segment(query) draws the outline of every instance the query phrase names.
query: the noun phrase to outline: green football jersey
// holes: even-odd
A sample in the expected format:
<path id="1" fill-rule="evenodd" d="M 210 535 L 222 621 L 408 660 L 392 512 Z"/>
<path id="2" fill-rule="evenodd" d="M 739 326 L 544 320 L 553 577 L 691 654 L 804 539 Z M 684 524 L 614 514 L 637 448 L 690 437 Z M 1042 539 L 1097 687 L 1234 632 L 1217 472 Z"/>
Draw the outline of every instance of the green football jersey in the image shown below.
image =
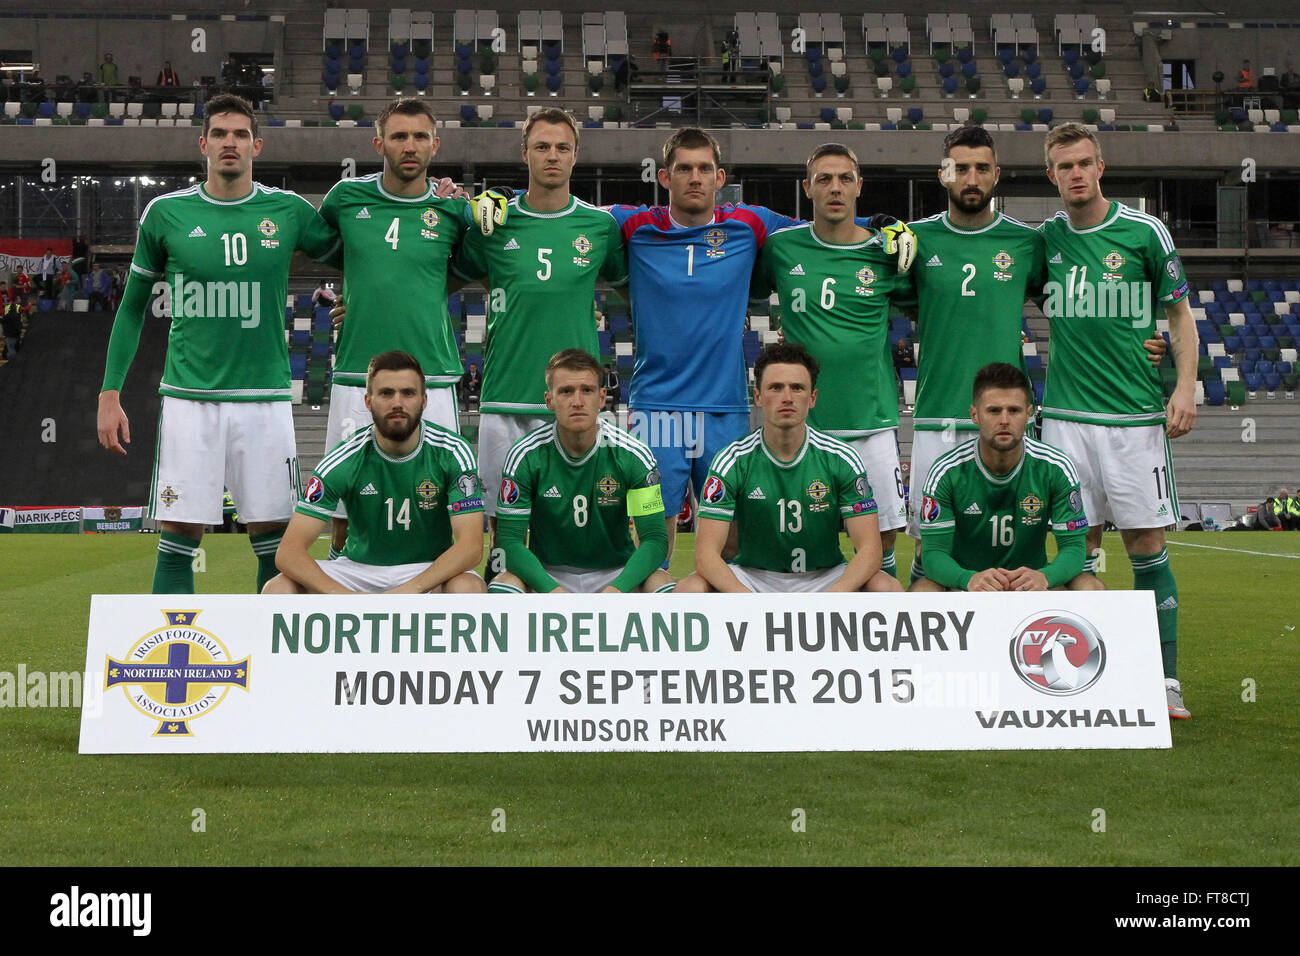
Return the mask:
<path id="1" fill-rule="evenodd" d="M 1076 469 L 1064 453 L 1051 446 L 1026 437 L 1020 463 L 1006 476 L 995 476 L 987 470 L 979 454 L 979 438 L 971 439 L 936 460 L 926 483 L 920 513 L 923 548 L 930 548 L 937 542 L 952 542 L 949 551 L 958 565 L 970 571 L 1027 567 L 1041 570 L 1047 563 L 1045 544 L 1049 528 L 1060 546 L 1068 537 L 1086 535 L 1087 525 Z"/>
<path id="2" fill-rule="evenodd" d="M 808 426 L 805 443 L 792 461 L 779 461 L 763 441 L 763 428 L 727 446 L 715 456 L 700 497 L 699 516 L 738 523 L 739 548 L 735 564 L 786 573 L 819 570 L 846 563 L 839 545 L 840 519 L 877 513 L 877 507 L 861 461 L 855 450 L 844 442 Z"/>
<path id="3" fill-rule="evenodd" d="M 810 411 L 809 422 L 819 430 L 841 437 L 860 437 L 898 427 L 897 387 L 887 333 L 891 292 L 907 285 L 897 274 L 895 259 L 885 253 L 879 233 L 852 245 L 831 244 L 817 236 L 810 222 L 774 232 L 764 244 L 756 271 L 754 294 L 763 298 L 775 290 L 780 298 L 781 326 L 786 342 L 802 344 L 820 363 L 816 406 Z"/>
<path id="4" fill-rule="evenodd" d="M 201 184 L 155 198 L 144 208 L 131 270 L 140 277 L 164 281 L 170 297 L 171 323 L 165 367 L 159 389 L 161 395 L 203 401 L 290 401 L 290 371 L 284 330 L 289 271 L 293 253 L 299 248 L 320 261 L 332 256 L 338 238 L 307 200 L 294 193 L 255 183 L 249 195 L 233 202 L 213 199 Z"/>
<path id="5" fill-rule="evenodd" d="M 337 230 L 342 238 L 344 279 L 342 295 L 347 311 L 339 336 L 333 382 L 349 386 L 365 386 L 368 363 L 376 354 L 396 348 L 410 353 L 422 364 L 427 387 L 453 386 L 462 376 L 461 358 L 447 309 L 447 269 L 452 255 L 473 218 L 466 200 L 437 198 L 432 184 L 418 197 L 395 196 L 382 187 L 382 172 L 338 182 L 326 195 L 320 208 L 322 218 Z M 394 297 L 400 288 L 408 291 L 405 297 Z"/>
<path id="6" fill-rule="evenodd" d="M 340 500 L 346 506 L 349 522 L 348 536 L 343 555 L 360 563 L 385 566 L 433 561 L 453 545 L 450 516 L 483 511 L 482 491 L 473 449 L 460 435 L 424 420 L 422 440 L 408 456 L 397 460 L 385 454 L 374 439 L 374 425 L 361 430 L 338 444 L 319 463 L 307 485 L 296 511 L 329 522 Z"/>
<path id="7" fill-rule="evenodd" d="M 1165 421 L 1165 403 L 1159 373 L 1150 363 L 1142 343 L 1155 333 L 1156 300 L 1168 306 L 1189 294 L 1188 282 L 1168 230 L 1158 219 L 1114 201 L 1104 221 L 1096 226 L 1076 231 L 1064 210 L 1039 226 L 1045 241 L 1048 276 L 1044 309 L 1052 325 L 1043 417 L 1112 426 L 1143 426 Z"/>
<path id="8" fill-rule="evenodd" d="M 554 423 L 532 431 L 513 446 L 505 458 L 497 509 L 498 519 L 528 519 L 529 549 L 543 564 L 594 569 L 623 567 L 636 549 L 629 532 L 629 520 L 653 516 L 662 528 L 664 508 L 660 488 L 660 475 L 652 451 L 628 432 L 601 420 L 598 440 L 581 460 L 573 460 L 561 446 Z"/>
<path id="9" fill-rule="evenodd" d="M 1033 228 L 1000 213 L 986 226 L 976 229 L 963 229 L 952 223 L 947 212 L 910 224 L 918 239 L 918 257 L 909 274 L 918 302 L 918 370 L 914 425 L 917 430 L 942 430 L 955 421 L 957 430 L 976 430 L 969 413 L 974 376 L 986 363 L 1003 362 L 1026 370 L 1022 349 L 1023 304 L 1027 295 L 1036 294 L 1043 281 L 1043 239 Z"/>
<path id="10" fill-rule="evenodd" d="M 620 230 L 611 214 L 572 197 L 565 210 L 544 214 L 528 208 L 521 194 L 510 200 L 507 223 L 488 238 L 471 229 L 453 263 L 454 272 L 469 281 L 486 278 L 489 313 L 480 404 L 481 412 L 538 416 L 551 415 L 544 403 L 546 365 L 554 354 L 566 348 L 580 348 L 599 358 L 594 311 L 594 293 L 598 275 L 617 286 L 627 280 L 627 262 Z"/>

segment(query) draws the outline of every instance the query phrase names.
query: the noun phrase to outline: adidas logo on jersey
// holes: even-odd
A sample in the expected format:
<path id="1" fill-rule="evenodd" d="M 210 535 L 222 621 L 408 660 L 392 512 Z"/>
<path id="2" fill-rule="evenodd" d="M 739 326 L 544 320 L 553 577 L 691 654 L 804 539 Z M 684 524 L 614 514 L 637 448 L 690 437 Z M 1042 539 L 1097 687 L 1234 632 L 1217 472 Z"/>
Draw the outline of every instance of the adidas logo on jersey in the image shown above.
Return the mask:
<path id="1" fill-rule="evenodd" d="M 977 503 L 972 502 L 965 511 L 964 514 L 969 515 L 982 515 L 982 511 Z"/>
<path id="2" fill-rule="evenodd" d="M 557 487 L 553 485 L 542 496 L 549 499 L 561 498 L 562 496 Z"/>
<path id="3" fill-rule="evenodd" d="M 367 219 L 371 218 L 371 214 L 369 212 L 368 207 L 363 207 L 356 215 L 355 219 Z"/>
<path id="4" fill-rule="evenodd" d="M 766 496 L 760 487 L 756 487 L 747 496 L 749 500 L 766 500 Z"/>
<path id="5" fill-rule="evenodd" d="M 373 483 L 367 483 L 367 485 L 362 488 L 359 494 L 362 495 L 377 495 L 378 492 L 373 485 Z"/>
<path id="6" fill-rule="evenodd" d="M 206 234 L 200 226 L 196 226 L 189 234 L 188 238 L 201 238 L 206 237 Z"/>
<path id="7" fill-rule="evenodd" d="M 1062 264 L 1062 257 L 1060 253 L 1058 253 L 1049 260 L 1049 264 Z"/>
<path id="8" fill-rule="evenodd" d="M 518 250 L 520 247 L 515 237 L 511 237 L 502 249 L 507 250 Z"/>
<path id="9" fill-rule="evenodd" d="M 1174 610 L 1178 608 L 1178 601 L 1172 594 L 1156 606 L 1158 611 Z"/>
<path id="10" fill-rule="evenodd" d="M 804 276 L 805 272 L 801 264 L 797 264 L 790 270 L 789 274 L 793 276 Z"/>
<path id="11" fill-rule="evenodd" d="M 926 266 L 929 267 L 933 267 L 942 266 L 942 262 L 938 255 L 934 254 L 931 259 L 927 261 Z"/>

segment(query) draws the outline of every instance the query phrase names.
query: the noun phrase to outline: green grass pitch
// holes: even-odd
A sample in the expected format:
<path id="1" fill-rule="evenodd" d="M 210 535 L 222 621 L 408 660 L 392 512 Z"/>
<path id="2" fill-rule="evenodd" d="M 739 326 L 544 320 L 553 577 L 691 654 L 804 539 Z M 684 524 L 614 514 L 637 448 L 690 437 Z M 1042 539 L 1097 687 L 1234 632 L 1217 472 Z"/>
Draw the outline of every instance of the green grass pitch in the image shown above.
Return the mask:
<path id="1" fill-rule="evenodd" d="M 79 712 L 75 709 L 0 708 L 0 865 L 556 864 L 1295 865 L 1300 854 L 1300 823 L 1295 812 L 1298 720 L 1296 677 L 1300 535 L 1244 533 L 1172 535 L 1170 551 L 1180 588 L 1180 674 L 1193 720 L 1176 722 L 1171 751 L 928 752 L 924 753 L 78 756 Z M 0 536 L 0 671 L 73 671 L 83 667 L 90 594 L 148 590 L 157 538 L 147 535 L 99 536 Z M 249 591 L 254 560 L 244 537 L 209 535 L 201 592 Z M 1106 536 L 1107 585 L 1127 588 L 1133 579 L 1117 535 Z M 683 536 L 673 571 L 685 573 L 693 539 Z M 795 807 L 806 812 L 806 832 L 791 828 Z M 911 543 L 900 537 L 899 562 L 905 570 Z M 193 831 L 195 809 L 205 812 L 206 832 Z M 1093 832 L 1097 808 L 1105 811 L 1105 832 Z M 497 808 L 504 811 L 505 832 L 492 828 Z M 1255 702 L 1242 700 L 1247 680 L 1254 682 Z"/>

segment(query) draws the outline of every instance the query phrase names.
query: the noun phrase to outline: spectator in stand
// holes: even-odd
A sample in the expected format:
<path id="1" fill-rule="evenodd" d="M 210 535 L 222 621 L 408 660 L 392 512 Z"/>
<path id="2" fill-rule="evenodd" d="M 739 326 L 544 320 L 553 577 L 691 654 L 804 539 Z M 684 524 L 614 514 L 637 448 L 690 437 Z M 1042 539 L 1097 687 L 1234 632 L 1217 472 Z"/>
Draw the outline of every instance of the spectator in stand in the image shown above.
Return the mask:
<path id="1" fill-rule="evenodd" d="M 333 308 L 337 300 L 337 296 L 334 290 L 322 279 L 313 294 L 312 299 L 312 308 L 324 307 Z"/>
<path id="2" fill-rule="evenodd" d="M 607 400 L 607 408 L 612 411 L 616 409 L 621 399 L 621 382 L 618 372 L 610 363 L 605 363 L 603 385 L 606 390 Z"/>
<path id="3" fill-rule="evenodd" d="M 893 351 L 893 361 L 896 373 L 901 382 L 901 369 L 916 367 L 912 344 L 908 338 L 902 338 L 896 345 Z"/>
<path id="4" fill-rule="evenodd" d="M 179 78 L 170 61 L 165 61 L 162 68 L 158 74 L 155 85 L 159 87 L 174 87 L 179 86 Z"/>
<path id="5" fill-rule="evenodd" d="M 1292 64 L 1287 64 L 1286 71 L 1279 79 L 1279 90 L 1283 95 L 1283 108 L 1296 108 L 1300 103 L 1300 78 Z"/>
<path id="6" fill-rule="evenodd" d="M 17 304 L 11 302 L 5 309 L 0 325 L 2 329 L 5 342 L 5 356 L 11 362 L 16 358 L 22 333 L 22 318 Z"/>
<path id="7" fill-rule="evenodd" d="M 112 291 L 112 279 L 96 262 L 88 279 L 88 292 L 91 311 L 105 311 L 109 308 Z"/>
<path id="8" fill-rule="evenodd" d="M 1249 59 L 1245 59 L 1239 72 L 1238 77 L 1238 92 L 1243 93 L 1249 93 L 1255 90 L 1255 82 L 1254 73 L 1251 67 Z"/>
<path id="9" fill-rule="evenodd" d="M 23 313 L 30 311 L 31 303 L 32 284 L 31 279 L 23 267 L 19 266 L 13 277 L 13 284 L 11 290 L 11 301 L 16 301 Z M 12 294 L 16 290 L 16 297 Z"/>
<path id="10" fill-rule="evenodd" d="M 468 369 L 462 377 L 460 385 L 462 407 L 467 411 L 471 404 L 477 405 L 481 389 L 481 375 L 477 364 L 470 364 Z"/>
<path id="11" fill-rule="evenodd" d="M 655 61 L 657 62 L 663 59 L 669 59 L 672 55 L 671 42 L 668 32 L 661 30 L 656 33 L 652 47 Z"/>
<path id="12" fill-rule="evenodd" d="M 51 247 L 47 247 L 44 255 L 38 267 L 38 296 L 42 298 L 53 299 L 55 294 L 54 281 L 59 269 L 57 259 L 54 254 Z"/>
<path id="13" fill-rule="evenodd" d="M 121 86 L 121 81 L 117 65 L 113 62 L 113 55 L 110 53 L 106 53 L 103 61 L 98 68 L 96 79 L 99 83 L 106 86 Z"/>
<path id="14" fill-rule="evenodd" d="M 71 270 L 69 264 L 65 261 L 56 280 L 58 292 L 57 309 L 61 311 L 72 311 L 74 298 L 79 287 L 79 278 L 75 272 Z"/>

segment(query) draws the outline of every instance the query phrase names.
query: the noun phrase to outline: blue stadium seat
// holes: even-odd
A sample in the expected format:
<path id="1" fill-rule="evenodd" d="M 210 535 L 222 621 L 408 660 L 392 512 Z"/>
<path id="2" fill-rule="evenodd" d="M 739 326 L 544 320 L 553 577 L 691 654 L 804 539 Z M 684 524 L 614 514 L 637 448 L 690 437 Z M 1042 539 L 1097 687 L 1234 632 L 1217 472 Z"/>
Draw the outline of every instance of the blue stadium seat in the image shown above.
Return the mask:
<path id="1" fill-rule="evenodd" d="M 1276 392 L 1281 386 L 1281 376 L 1275 372 L 1263 376 L 1263 383 L 1268 392 Z"/>
<path id="2" fill-rule="evenodd" d="M 1254 373 L 1256 370 L 1256 365 L 1257 359 L 1248 359 L 1244 358 L 1239 361 L 1238 368 L 1243 376 L 1249 373 Z"/>
<path id="3" fill-rule="evenodd" d="M 1021 57 L 1025 63 L 1030 64 L 1037 60 L 1038 54 L 1035 47 L 1030 46 L 1021 49 L 1019 52 Z"/>
<path id="4" fill-rule="evenodd" d="M 1259 347 L 1262 349 L 1273 349 L 1278 348 L 1274 337 L 1265 335 L 1259 337 Z"/>
<path id="5" fill-rule="evenodd" d="M 1266 376 L 1275 372 L 1274 362 L 1267 360 L 1261 360 L 1256 363 L 1255 371 Z"/>
<path id="6" fill-rule="evenodd" d="M 1062 58 L 1068 70 L 1079 60 L 1079 51 L 1072 48 L 1067 48 L 1063 51 Z"/>
<path id="7" fill-rule="evenodd" d="M 1229 336 L 1224 338 L 1225 351 L 1231 354 L 1234 354 L 1242 349 L 1242 344 L 1240 336 Z"/>
<path id="8" fill-rule="evenodd" d="M 899 370 L 900 378 L 903 381 L 913 381 L 917 379 L 918 370 L 914 367 L 904 367 Z"/>
<path id="9" fill-rule="evenodd" d="M 1050 124 L 1054 116 L 1053 110 L 1045 107 L 1038 110 L 1038 122 L 1044 124 Z"/>
<path id="10" fill-rule="evenodd" d="M 1069 67 L 1069 74 L 1072 80 L 1076 81 L 1084 77 L 1086 71 L 1083 64 L 1080 62 L 1076 62 Z"/>
<path id="11" fill-rule="evenodd" d="M 1225 404 L 1226 394 L 1225 384 L 1221 380 L 1215 379 L 1211 379 L 1205 382 L 1205 396 L 1207 404 L 1214 406 L 1220 406 Z"/>
<path id="12" fill-rule="evenodd" d="M 463 122 L 470 122 L 476 120 L 478 117 L 477 107 L 472 104 L 461 105 L 460 112 L 460 117 Z"/>
<path id="13" fill-rule="evenodd" d="M 820 60 L 810 60 L 808 64 L 808 71 L 810 76 L 814 78 L 822 77 L 824 70 L 824 66 Z"/>
<path id="14" fill-rule="evenodd" d="M 1262 355 L 1262 351 L 1260 348 L 1247 346 L 1243 351 L 1245 360 L 1256 362 L 1259 361 Z"/>
<path id="15" fill-rule="evenodd" d="M 1227 292 L 1227 280 L 1222 278 L 1216 278 L 1211 280 L 1211 289 L 1216 292 Z"/>
<path id="16" fill-rule="evenodd" d="M 905 62 L 909 59 L 910 54 L 907 47 L 901 46 L 896 48 L 892 52 L 892 57 L 897 64 L 901 64 Z"/>
<path id="17" fill-rule="evenodd" d="M 1025 357 L 1026 370 L 1042 369 L 1043 365 L 1043 361 L 1041 356 L 1037 355 L 1030 355 Z"/>
<path id="18" fill-rule="evenodd" d="M 923 121 L 923 110 L 919 107 L 910 107 L 908 110 L 908 121 L 914 125 Z"/>
<path id="19" fill-rule="evenodd" d="M 896 70 L 897 75 L 900 80 L 912 74 L 912 66 L 910 62 L 898 63 Z"/>
<path id="20" fill-rule="evenodd" d="M 415 86 L 418 92 L 425 93 L 427 90 L 429 82 L 427 72 L 423 73 L 417 72 L 414 79 Z"/>
<path id="21" fill-rule="evenodd" d="M 1279 361 L 1275 363 L 1275 370 L 1278 374 L 1283 376 L 1291 374 L 1293 370 L 1293 363 L 1286 361 Z"/>
<path id="22" fill-rule="evenodd" d="M 951 96 L 956 93 L 958 86 L 958 82 L 955 76 L 949 76 L 943 79 L 942 87 L 944 94 Z"/>
<path id="23" fill-rule="evenodd" d="M 329 116 L 336 122 L 344 118 L 345 114 L 345 108 L 342 104 L 336 103 L 329 104 Z"/>
<path id="24" fill-rule="evenodd" d="M 962 64 L 962 73 L 965 78 L 970 79 L 977 75 L 977 68 L 976 64 L 973 60 Z"/>
<path id="25" fill-rule="evenodd" d="M 1229 368 L 1232 366 L 1232 359 L 1228 356 L 1218 356 L 1214 358 L 1213 363 L 1216 370 L 1218 369 Z"/>
<path id="26" fill-rule="evenodd" d="M 1248 355 L 1251 350 L 1259 350 L 1261 347 L 1258 337 L 1252 334 L 1242 336 L 1243 347 L 1247 350 Z"/>
<path id="27" fill-rule="evenodd" d="M 820 94 L 824 92 L 827 87 L 827 81 L 825 76 L 822 75 L 812 76 L 811 83 L 813 89 L 816 94 Z"/>
<path id="28" fill-rule="evenodd" d="M 1038 380 L 1032 382 L 1035 398 L 1035 404 L 1041 406 L 1044 398 L 1045 380 Z"/>
<path id="29" fill-rule="evenodd" d="M 1007 62 L 1004 66 L 1004 76 L 1009 79 L 1018 77 L 1020 73 L 1020 66 L 1014 62 Z"/>
<path id="30" fill-rule="evenodd" d="M 306 374 L 307 358 L 305 354 L 299 353 L 291 353 L 289 357 L 291 372 L 291 378 L 295 380 L 300 380 L 304 379 Z"/>
<path id="31" fill-rule="evenodd" d="M 331 327 L 330 308 L 321 305 L 314 310 L 313 321 L 313 329 L 318 330 L 329 330 Z"/>
<path id="32" fill-rule="evenodd" d="M 963 65 L 972 61 L 973 59 L 973 48 L 969 46 L 962 47 L 957 50 L 957 55 L 959 62 Z"/>
<path id="33" fill-rule="evenodd" d="M 1035 62 L 1029 62 L 1026 67 L 1025 72 L 1027 77 L 1031 79 L 1037 78 L 1041 75 L 1042 69 L 1041 63 Z"/>
<path id="34" fill-rule="evenodd" d="M 996 54 L 998 59 L 1002 64 L 1004 68 L 1010 64 L 1014 58 L 1014 50 L 1008 46 L 1003 46 L 998 49 Z"/>
<path id="35" fill-rule="evenodd" d="M 1041 95 L 1046 89 L 1046 80 L 1040 76 L 1032 79 L 1030 85 L 1032 93 L 1036 95 Z"/>
<path id="36" fill-rule="evenodd" d="M 1249 391 L 1254 392 L 1259 390 L 1263 383 L 1263 377 L 1258 373 L 1249 373 L 1242 376 L 1245 386 Z"/>
<path id="37" fill-rule="evenodd" d="M 951 61 L 946 61 L 939 65 L 938 72 L 941 78 L 947 78 L 953 76 L 955 68 Z"/>
<path id="38" fill-rule="evenodd" d="M 1074 89 L 1078 97 L 1084 97 L 1087 93 L 1090 86 L 1090 81 L 1086 78 L 1079 78 L 1074 80 Z"/>

